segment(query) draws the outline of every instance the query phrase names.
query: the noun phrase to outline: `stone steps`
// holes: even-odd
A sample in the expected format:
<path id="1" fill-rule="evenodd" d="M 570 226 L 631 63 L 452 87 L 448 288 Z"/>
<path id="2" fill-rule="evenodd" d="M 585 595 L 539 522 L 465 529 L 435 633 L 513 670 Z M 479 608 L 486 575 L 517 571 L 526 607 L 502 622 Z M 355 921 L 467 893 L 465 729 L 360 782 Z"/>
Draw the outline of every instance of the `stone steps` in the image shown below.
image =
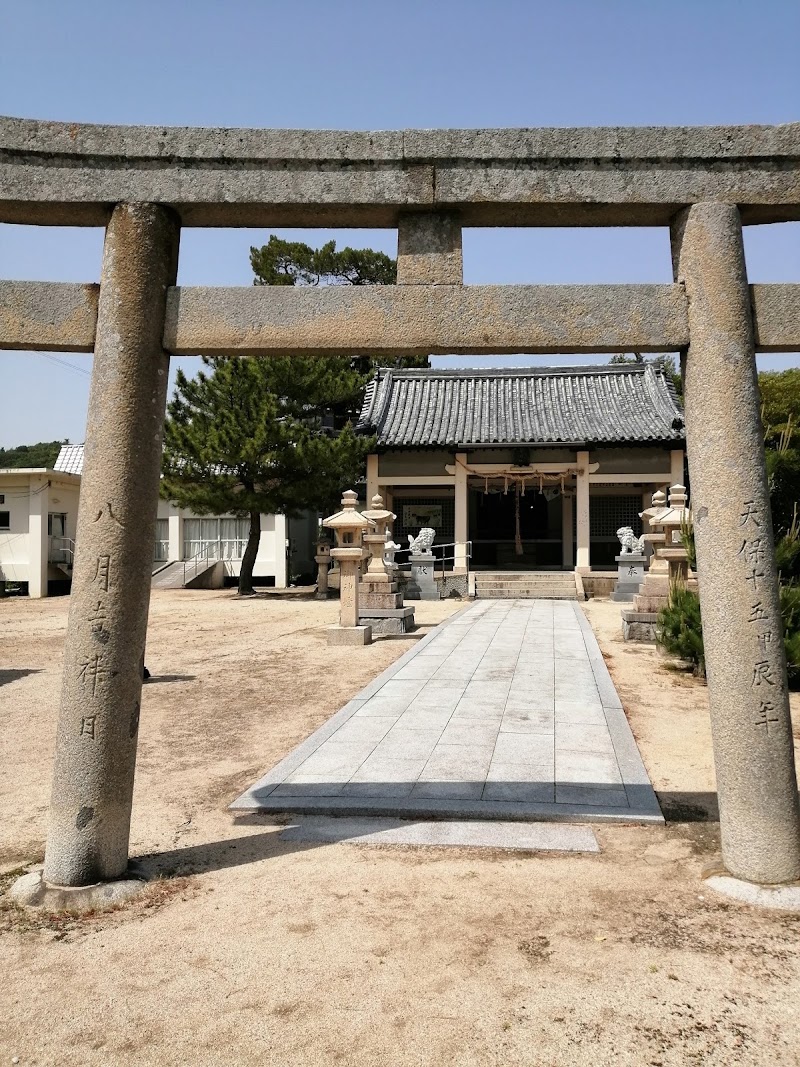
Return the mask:
<path id="1" fill-rule="evenodd" d="M 475 572 L 475 594 L 477 598 L 494 599 L 516 598 L 521 599 L 546 599 L 573 600 L 577 599 L 574 574 L 570 572 Z"/>

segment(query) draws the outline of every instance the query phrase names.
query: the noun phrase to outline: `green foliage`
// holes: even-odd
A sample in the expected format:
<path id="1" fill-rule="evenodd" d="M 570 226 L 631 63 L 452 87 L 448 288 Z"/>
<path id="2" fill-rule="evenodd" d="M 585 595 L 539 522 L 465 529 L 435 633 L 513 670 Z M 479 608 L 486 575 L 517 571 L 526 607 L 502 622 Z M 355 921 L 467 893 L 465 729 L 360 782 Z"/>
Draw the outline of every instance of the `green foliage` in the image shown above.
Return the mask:
<path id="1" fill-rule="evenodd" d="M 251 517 L 251 539 L 257 548 L 258 531 L 255 524 L 260 513 L 295 515 L 304 510 L 326 510 L 336 505 L 343 486 L 356 482 L 374 440 L 356 436 L 349 424 L 337 433 L 325 428 L 326 414 L 331 405 L 347 403 L 363 386 L 363 379 L 345 358 L 274 357 L 262 360 L 237 358 L 203 359 L 207 369 L 191 380 L 178 371 L 175 398 L 169 403 L 162 466 L 162 496 L 199 514 L 229 514 Z M 247 552 L 243 561 L 239 592 L 248 592 L 252 582 L 252 561 Z"/>
<path id="2" fill-rule="evenodd" d="M 250 247 L 250 259 L 255 278 L 254 285 L 312 286 L 325 285 L 391 285 L 396 283 L 397 262 L 384 254 L 370 249 L 355 249 L 347 247 L 337 252 L 335 241 L 330 241 L 317 250 L 303 242 L 289 242 L 271 234 L 267 244 L 260 248 Z M 367 356 L 355 357 L 351 361 L 353 369 L 364 376 L 365 381 L 377 366 L 407 367 L 428 367 L 428 356 L 408 355 L 375 359 Z M 343 413 L 350 418 L 358 414 L 356 409 Z"/>
<path id="3" fill-rule="evenodd" d="M 657 625 L 657 642 L 667 653 L 692 665 L 695 673 L 701 676 L 705 676 L 705 661 L 699 596 L 678 582 L 671 587 L 668 605 L 659 613 Z M 780 601 L 789 688 L 800 689 L 800 588 L 791 582 L 780 586 Z"/>
<path id="4" fill-rule="evenodd" d="M 786 656 L 789 687 L 795 690 L 800 689 L 800 587 L 791 583 L 780 586 L 780 601 L 784 632 L 784 644 Z"/>
<path id="5" fill-rule="evenodd" d="M 41 442 L 31 445 L 23 445 L 8 449 L 0 448 L 0 469 L 11 468 L 52 468 L 59 453 L 61 446 L 69 442 L 51 441 L 53 442 Z"/>
<path id="6" fill-rule="evenodd" d="M 786 532 L 776 541 L 775 548 L 776 564 L 779 574 L 784 582 L 794 581 L 800 571 L 800 525 L 798 521 L 797 504 L 795 503 L 792 520 Z"/>
<path id="7" fill-rule="evenodd" d="M 790 439 L 784 435 L 777 443 L 766 447 L 765 454 L 773 524 L 777 540 L 790 529 L 800 495 L 800 451 L 790 446 Z"/>
<path id="8" fill-rule="evenodd" d="M 705 677 L 705 661 L 699 596 L 681 583 L 674 583 L 671 587 L 668 605 L 660 611 L 657 623 L 657 643 L 669 654 L 691 665 L 698 676 Z"/>
<path id="9" fill-rule="evenodd" d="M 680 535 L 683 548 L 687 554 L 688 567 L 693 571 L 697 571 L 696 551 L 692 519 L 684 514 L 680 528 Z"/>
<path id="10" fill-rule="evenodd" d="M 758 379 L 762 403 L 762 419 L 765 430 L 765 438 L 768 444 L 777 443 L 788 427 L 796 426 L 800 415 L 800 368 L 794 368 L 779 372 L 760 372 Z"/>
<path id="11" fill-rule="evenodd" d="M 335 241 L 330 241 L 317 250 L 302 242 L 290 242 L 271 235 L 267 244 L 259 249 L 251 246 L 250 257 L 256 285 L 318 285 L 322 284 L 389 285 L 396 283 L 396 262 L 383 253 L 368 249 L 355 249 L 347 247 L 337 252 Z"/>

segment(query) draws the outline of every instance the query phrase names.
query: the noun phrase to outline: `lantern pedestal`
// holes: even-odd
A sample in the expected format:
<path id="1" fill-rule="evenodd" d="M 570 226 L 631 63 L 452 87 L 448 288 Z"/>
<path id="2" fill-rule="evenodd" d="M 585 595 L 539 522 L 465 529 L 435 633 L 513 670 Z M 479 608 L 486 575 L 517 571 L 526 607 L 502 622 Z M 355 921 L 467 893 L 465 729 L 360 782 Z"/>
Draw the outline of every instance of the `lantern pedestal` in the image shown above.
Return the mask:
<path id="1" fill-rule="evenodd" d="M 616 602 L 631 602 L 635 594 L 638 594 L 644 578 L 645 556 L 641 554 L 627 553 L 615 557 L 618 567 L 618 576 L 616 585 L 612 594 L 611 599 Z"/>
<path id="2" fill-rule="evenodd" d="M 371 558 L 366 572 L 361 580 L 359 599 L 359 623 L 371 626 L 373 634 L 403 634 L 414 630 L 414 609 L 403 605 L 403 597 L 394 578 L 395 568 L 392 562 L 388 562 L 384 554 L 391 536 L 389 527 L 396 516 L 384 508 L 382 496 L 376 494 L 372 499 L 372 509 L 364 512 L 364 516 L 376 524 L 375 532 L 364 533 L 364 544 L 371 553 Z M 397 548 L 392 541 L 392 548 Z M 390 558 L 393 561 L 393 551 Z"/>
<path id="3" fill-rule="evenodd" d="M 407 586 L 405 595 L 411 600 L 440 600 L 440 594 L 434 578 L 435 557 L 432 552 L 410 555 L 411 575 Z"/>
<path id="4" fill-rule="evenodd" d="M 365 646 L 372 643 L 372 625 L 359 625 L 357 626 L 334 626 L 326 628 L 328 646 Z"/>

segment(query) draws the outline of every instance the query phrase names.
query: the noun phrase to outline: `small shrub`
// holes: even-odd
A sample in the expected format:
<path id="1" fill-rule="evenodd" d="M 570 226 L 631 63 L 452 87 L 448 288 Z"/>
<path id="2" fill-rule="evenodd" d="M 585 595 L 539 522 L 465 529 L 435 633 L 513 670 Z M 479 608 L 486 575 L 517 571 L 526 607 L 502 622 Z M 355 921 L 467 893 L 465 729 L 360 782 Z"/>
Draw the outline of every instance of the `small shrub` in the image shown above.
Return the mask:
<path id="1" fill-rule="evenodd" d="M 775 546 L 776 564 L 782 580 L 789 585 L 796 577 L 800 577 L 800 522 L 798 521 L 797 504 L 795 503 L 791 524 L 784 535 L 777 540 Z"/>
<path id="2" fill-rule="evenodd" d="M 671 587 L 669 603 L 659 614 L 657 626 L 657 642 L 667 653 L 692 665 L 695 675 L 705 677 L 705 661 L 699 596 L 681 584 L 675 584 Z M 789 689 L 800 690 L 800 586 L 789 583 L 780 585 L 780 600 Z"/>
<path id="3" fill-rule="evenodd" d="M 784 644 L 786 656 L 789 687 L 794 690 L 800 689 L 800 587 L 793 584 L 781 585 L 780 594 L 780 601 L 784 632 Z"/>
<path id="4" fill-rule="evenodd" d="M 690 518 L 684 514 L 680 528 L 680 534 L 682 545 L 687 554 L 687 560 L 690 570 L 696 572 L 697 568 L 696 554 L 693 524 Z"/>
<path id="5" fill-rule="evenodd" d="M 666 607 L 660 611 L 657 624 L 657 643 L 668 653 L 691 665 L 695 674 L 705 678 L 705 661 L 699 596 L 681 583 L 675 583 L 671 586 L 669 601 Z"/>

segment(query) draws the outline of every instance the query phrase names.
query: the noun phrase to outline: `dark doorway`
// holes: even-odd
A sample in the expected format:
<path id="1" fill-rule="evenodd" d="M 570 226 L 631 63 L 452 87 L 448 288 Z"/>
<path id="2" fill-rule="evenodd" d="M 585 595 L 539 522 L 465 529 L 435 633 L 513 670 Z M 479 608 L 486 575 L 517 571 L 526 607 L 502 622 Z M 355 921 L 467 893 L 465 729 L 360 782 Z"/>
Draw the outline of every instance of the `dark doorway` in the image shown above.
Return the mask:
<path id="1" fill-rule="evenodd" d="M 524 496 L 520 493 L 518 501 L 515 487 L 509 486 L 508 492 L 485 492 L 471 489 L 470 526 L 470 538 L 473 544 L 472 553 L 472 567 L 513 570 L 560 568 L 562 555 L 560 519 L 561 511 L 560 503 L 549 502 L 544 494 L 529 487 Z M 521 553 L 517 551 L 517 502 L 519 506 L 519 532 Z"/>

